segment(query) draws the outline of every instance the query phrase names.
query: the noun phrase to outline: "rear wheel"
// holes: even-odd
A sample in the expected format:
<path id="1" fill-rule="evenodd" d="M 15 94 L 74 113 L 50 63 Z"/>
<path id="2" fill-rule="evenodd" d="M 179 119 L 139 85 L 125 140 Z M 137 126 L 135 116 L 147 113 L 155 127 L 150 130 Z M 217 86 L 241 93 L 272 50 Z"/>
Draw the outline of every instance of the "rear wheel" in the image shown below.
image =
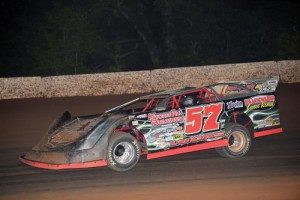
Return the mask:
<path id="1" fill-rule="evenodd" d="M 224 157 L 235 158 L 244 156 L 249 150 L 251 145 L 251 137 L 249 131 L 243 126 L 239 124 L 231 124 L 225 129 L 228 140 L 229 145 L 224 147 L 221 147 L 216 149 L 219 154 Z"/>
<path id="2" fill-rule="evenodd" d="M 135 166 L 139 160 L 141 151 L 140 148 L 138 141 L 131 135 L 127 133 L 121 132 L 117 132 L 119 133 L 114 133 L 111 137 L 109 144 L 107 153 L 107 157 L 108 167 L 116 171 L 125 171 L 129 170 Z"/>

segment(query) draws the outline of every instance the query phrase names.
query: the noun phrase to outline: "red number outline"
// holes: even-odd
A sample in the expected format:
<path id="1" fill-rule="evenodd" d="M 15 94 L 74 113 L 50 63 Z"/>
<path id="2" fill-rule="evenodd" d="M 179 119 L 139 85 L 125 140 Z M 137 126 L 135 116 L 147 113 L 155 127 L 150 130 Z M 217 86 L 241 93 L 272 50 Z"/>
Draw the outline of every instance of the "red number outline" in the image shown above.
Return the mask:
<path id="1" fill-rule="evenodd" d="M 203 124 L 203 106 L 197 106 L 199 107 L 194 107 L 186 108 L 186 115 L 184 132 L 188 135 L 196 133 L 201 132 L 201 131 Z M 191 130 L 192 128 L 192 132 Z"/>
<path id="2" fill-rule="evenodd" d="M 202 131 L 203 133 L 211 131 L 220 130 L 220 124 L 222 124 L 218 121 L 224 108 L 224 103 L 222 102 L 218 102 L 220 103 L 216 103 L 194 107 L 186 108 L 186 113 L 185 120 L 184 131 L 186 135 L 191 135 L 196 133 L 200 133 Z"/>

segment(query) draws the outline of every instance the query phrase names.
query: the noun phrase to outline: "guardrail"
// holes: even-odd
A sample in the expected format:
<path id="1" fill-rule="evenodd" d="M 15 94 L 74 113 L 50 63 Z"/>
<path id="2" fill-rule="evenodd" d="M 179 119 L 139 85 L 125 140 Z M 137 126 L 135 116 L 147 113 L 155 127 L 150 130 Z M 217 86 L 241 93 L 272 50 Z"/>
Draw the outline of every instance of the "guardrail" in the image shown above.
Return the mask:
<path id="1" fill-rule="evenodd" d="M 188 86 L 192 86 L 199 87 L 204 85 L 221 81 L 230 81 L 247 80 L 279 76 L 282 83 L 289 83 L 300 82 L 300 60 L 291 60 L 289 61 L 274 61 L 247 63 L 219 65 L 174 68 L 162 69 L 158 69 L 150 71 L 137 71 L 129 72 L 107 73 L 76 75 L 41 77 L 28 77 L 6 78 L 0 78 L 0 99 L 9 99 L 28 98 L 47 97 L 45 98 L 58 97 L 85 96 L 97 96 L 119 94 L 126 94 L 154 92 L 169 89 L 173 89 Z"/>

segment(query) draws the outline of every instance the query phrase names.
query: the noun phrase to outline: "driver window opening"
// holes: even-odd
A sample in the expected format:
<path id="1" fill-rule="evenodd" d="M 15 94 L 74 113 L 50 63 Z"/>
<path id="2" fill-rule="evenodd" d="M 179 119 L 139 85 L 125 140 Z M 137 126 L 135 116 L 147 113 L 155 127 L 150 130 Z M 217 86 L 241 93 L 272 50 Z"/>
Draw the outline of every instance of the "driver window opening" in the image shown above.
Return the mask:
<path id="1" fill-rule="evenodd" d="M 167 103 L 166 106 L 166 108 L 175 108 L 175 109 L 179 108 L 183 108 L 191 106 L 200 105 L 198 104 L 209 103 L 218 100 L 214 92 L 211 90 L 207 88 L 201 88 L 200 90 L 172 97 Z"/>

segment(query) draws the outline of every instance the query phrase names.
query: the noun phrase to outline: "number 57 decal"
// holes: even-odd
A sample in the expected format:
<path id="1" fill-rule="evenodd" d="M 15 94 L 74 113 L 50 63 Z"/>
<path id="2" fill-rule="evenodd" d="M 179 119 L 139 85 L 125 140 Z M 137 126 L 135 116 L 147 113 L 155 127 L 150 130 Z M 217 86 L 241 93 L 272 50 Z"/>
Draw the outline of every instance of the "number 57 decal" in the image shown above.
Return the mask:
<path id="1" fill-rule="evenodd" d="M 220 129 L 220 122 L 218 122 L 218 120 L 223 110 L 223 105 L 225 104 L 221 102 L 219 103 L 211 104 L 188 108 L 186 110 L 185 128 L 185 132 L 187 135 L 192 134 L 198 133 L 202 131 L 203 132 L 218 130 Z"/>

